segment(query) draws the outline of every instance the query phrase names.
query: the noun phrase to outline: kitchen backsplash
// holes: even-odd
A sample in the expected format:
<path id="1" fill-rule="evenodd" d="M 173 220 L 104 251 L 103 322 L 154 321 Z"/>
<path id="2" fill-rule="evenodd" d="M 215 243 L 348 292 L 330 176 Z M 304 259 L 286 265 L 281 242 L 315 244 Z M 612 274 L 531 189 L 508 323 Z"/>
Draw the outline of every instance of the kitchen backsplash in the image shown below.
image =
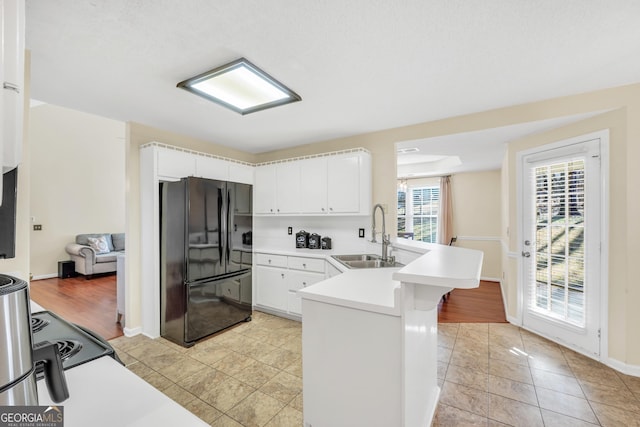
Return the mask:
<path id="1" fill-rule="evenodd" d="M 344 216 L 336 217 L 276 217 L 254 216 L 253 221 L 253 244 L 254 250 L 296 250 L 296 233 L 303 229 L 309 233 L 316 233 L 322 237 L 331 237 L 332 253 L 364 252 L 368 247 L 367 240 L 371 238 L 371 223 L 369 217 L 348 217 Z M 298 252 L 307 251 L 315 253 L 328 252 L 328 251 L 309 249 L 297 249 Z M 365 238 L 358 238 L 358 232 L 361 227 L 365 230 Z M 292 227 L 292 235 L 287 234 L 288 227 Z"/>

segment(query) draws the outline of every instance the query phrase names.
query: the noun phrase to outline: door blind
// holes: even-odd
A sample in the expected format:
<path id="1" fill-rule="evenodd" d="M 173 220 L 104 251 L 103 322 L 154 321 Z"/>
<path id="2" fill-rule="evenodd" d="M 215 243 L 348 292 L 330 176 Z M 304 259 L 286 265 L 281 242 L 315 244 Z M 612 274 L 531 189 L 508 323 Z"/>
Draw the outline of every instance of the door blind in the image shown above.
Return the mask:
<path id="1" fill-rule="evenodd" d="M 583 159 L 536 166 L 532 168 L 532 182 L 535 200 L 534 230 L 535 242 L 534 270 L 535 278 L 530 278 L 530 301 L 531 309 L 580 327 L 585 326 L 585 204 L 585 164 Z"/>

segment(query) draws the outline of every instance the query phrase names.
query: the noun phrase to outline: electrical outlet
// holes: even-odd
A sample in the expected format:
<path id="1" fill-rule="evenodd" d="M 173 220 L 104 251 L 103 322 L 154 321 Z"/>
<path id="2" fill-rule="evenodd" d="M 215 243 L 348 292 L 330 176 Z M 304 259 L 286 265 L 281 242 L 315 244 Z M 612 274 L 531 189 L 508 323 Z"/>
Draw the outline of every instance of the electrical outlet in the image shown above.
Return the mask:
<path id="1" fill-rule="evenodd" d="M 42 229 L 42 225 L 40 224 L 34 224 L 33 226 L 33 230 L 36 231 L 41 231 Z"/>
<path id="2" fill-rule="evenodd" d="M 365 229 L 363 228 L 359 228 L 359 238 L 364 238 L 365 236 Z"/>
<path id="3" fill-rule="evenodd" d="M 292 235 L 292 227 L 288 227 L 287 231 L 288 235 Z"/>

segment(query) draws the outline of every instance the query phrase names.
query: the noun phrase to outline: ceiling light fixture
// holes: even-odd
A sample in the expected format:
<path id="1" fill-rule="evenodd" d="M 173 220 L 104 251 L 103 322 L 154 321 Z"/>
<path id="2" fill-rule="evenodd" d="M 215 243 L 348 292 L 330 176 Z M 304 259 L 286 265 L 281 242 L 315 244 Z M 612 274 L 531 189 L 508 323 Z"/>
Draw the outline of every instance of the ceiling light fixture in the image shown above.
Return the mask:
<path id="1" fill-rule="evenodd" d="M 301 101 L 301 97 L 293 91 L 244 58 L 237 60 L 178 83 L 178 87 L 226 107 L 243 115 L 294 102 Z"/>
<path id="2" fill-rule="evenodd" d="M 419 148 L 415 147 L 410 147 L 412 148 L 398 148 L 397 151 L 398 154 L 406 154 L 415 153 L 420 151 Z"/>

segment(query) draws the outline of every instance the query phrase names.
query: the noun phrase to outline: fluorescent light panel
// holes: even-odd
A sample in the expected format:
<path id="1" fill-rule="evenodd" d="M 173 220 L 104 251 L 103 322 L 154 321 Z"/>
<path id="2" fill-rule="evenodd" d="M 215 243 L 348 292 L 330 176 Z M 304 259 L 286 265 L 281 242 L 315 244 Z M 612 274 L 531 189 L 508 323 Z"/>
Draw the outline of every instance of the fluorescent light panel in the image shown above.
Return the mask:
<path id="1" fill-rule="evenodd" d="M 269 108 L 301 100 L 300 96 L 277 81 L 244 58 L 240 59 L 179 83 L 177 86 L 195 94 L 231 109 L 243 115 Z"/>

